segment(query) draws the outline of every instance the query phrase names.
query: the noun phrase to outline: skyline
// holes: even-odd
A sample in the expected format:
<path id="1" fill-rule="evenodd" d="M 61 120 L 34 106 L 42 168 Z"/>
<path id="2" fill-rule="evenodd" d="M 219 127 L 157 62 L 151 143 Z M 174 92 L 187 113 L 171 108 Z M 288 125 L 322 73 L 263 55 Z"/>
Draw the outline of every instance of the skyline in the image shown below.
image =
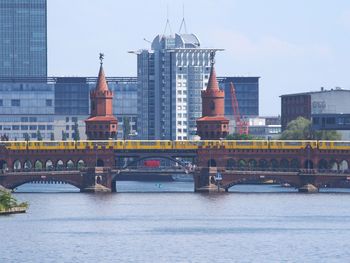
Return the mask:
<path id="1" fill-rule="evenodd" d="M 202 47 L 225 48 L 224 52 L 219 52 L 216 57 L 217 75 L 222 76 L 260 76 L 260 115 L 280 115 L 280 95 L 284 94 L 319 90 L 321 86 L 330 89 L 338 86 L 349 90 L 350 82 L 346 67 L 350 57 L 346 51 L 350 41 L 346 36 L 350 31 L 350 4 L 343 0 L 337 1 L 337 5 L 322 1 L 313 0 L 306 3 L 299 0 L 280 3 L 274 0 L 269 0 L 262 3 L 253 0 L 248 2 L 222 0 L 211 2 L 193 1 L 185 2 L 185 16 L 188 32 L 196 34 L 201 41 Z M 167 16 L 167 5 L 169 9 L 169 18 L 173 33 L 178 31 L 182 18 L 182 3 L 174 1 L 158 1 L 115 3 L 111 0 L 104 0 L 103 4 L 88 0 L 77 0 L 72 3 L 65 0 L 57 2 L 48 1 L 48 71 L 50 76 L 95 76 L 98 70 L 97 60 L 99 51 L 106 54 L 105 66 L 106 76 L 136 76 L 136 56 L 126 52 L 150 47 L 143 39 L 152 41 L 155 36 L 164 32 Z"/>

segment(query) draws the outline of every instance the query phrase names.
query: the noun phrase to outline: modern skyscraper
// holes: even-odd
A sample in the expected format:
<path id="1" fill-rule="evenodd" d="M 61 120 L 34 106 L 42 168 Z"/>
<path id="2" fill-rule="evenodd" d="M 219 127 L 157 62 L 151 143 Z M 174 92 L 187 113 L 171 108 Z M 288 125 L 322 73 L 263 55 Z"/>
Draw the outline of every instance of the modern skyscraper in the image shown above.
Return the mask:
<path id="1" fill-rule="evenodd" d="M 219 50 L 217 49 L 200 48 L 200 42 L 196 35 L 192 34 L 177 34 L 173 35 L 158 35 L 152 42 L 151 50 L 141 50 L 137 52 L 138 58 L 138 79 L 139 83 L 138 94 L 138 133 L 142 139 L 160 139 L 183 140 L 192 139 L 197 135 L 196 120 L 201 117 L 202 112 L 201 91 L 205 89 L 208 82 L 210 70 L 210 53 Z"/>
<path id="2" fill-rule="evenodd" d="M 47 5 L 46 0 L 0 0 L 0 77 L 16 78 L 39 77 L 47 77 Z"/>

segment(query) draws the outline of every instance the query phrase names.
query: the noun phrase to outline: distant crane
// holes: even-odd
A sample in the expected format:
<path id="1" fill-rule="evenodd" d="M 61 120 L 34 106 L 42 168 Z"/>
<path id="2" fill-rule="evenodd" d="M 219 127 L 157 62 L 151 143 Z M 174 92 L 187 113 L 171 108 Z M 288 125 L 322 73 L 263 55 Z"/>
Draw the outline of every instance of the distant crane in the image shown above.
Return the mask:
<path id="1" fill-rule="evenodd" d="M 248 134 L 249 132 L 249 123 L 245 120 L 242 119 L 240 114 L 239 107 L 234 86 L 235 85 L 231 82 L 230 84 L 231 100 L 233 112 L 234 117 L 236 125 L 236 132 L 241 135 L 244 134 Z"/>

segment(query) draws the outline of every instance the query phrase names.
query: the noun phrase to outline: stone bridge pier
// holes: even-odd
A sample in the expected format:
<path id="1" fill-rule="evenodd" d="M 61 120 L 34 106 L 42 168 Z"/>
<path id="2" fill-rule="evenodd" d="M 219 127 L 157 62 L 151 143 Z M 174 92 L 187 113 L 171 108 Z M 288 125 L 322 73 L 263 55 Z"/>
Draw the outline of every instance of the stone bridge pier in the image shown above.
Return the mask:
<path id="1" fill-rule="evenodd" d="M 112 174 L 111 168 L 107 167 L 96 167 L 92 168 L 88 168 L 84 173 L 83 178 L 83 187 L 81 188 L 81 192 L 115 192 L 117 191 L 116 186 L 115 175 Z"/>
<path id="2" fill-rule="evenodd" d="M 209 167 L 205 168 L 202 168 L 194 172 L 194 191 L 200 193 L 205 193 L 216 192 L 221 191 L 219 192 L 225 191 L 225 189 L 218 187 L 215 181 L 215 177 L 217 174 L 217 168 L 215 167 Z"/>

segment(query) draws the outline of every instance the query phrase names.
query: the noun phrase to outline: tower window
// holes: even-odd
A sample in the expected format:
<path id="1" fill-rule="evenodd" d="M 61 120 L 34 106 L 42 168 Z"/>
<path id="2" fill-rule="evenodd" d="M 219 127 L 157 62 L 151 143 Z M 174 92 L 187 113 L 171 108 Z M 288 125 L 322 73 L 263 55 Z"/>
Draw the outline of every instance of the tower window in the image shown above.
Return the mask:
<path id="1" fill-rule="evenodd" d="M 210 109 L 213 110 L 215 110 L 215 102 L 213 101 L 211 101 Z"/>

